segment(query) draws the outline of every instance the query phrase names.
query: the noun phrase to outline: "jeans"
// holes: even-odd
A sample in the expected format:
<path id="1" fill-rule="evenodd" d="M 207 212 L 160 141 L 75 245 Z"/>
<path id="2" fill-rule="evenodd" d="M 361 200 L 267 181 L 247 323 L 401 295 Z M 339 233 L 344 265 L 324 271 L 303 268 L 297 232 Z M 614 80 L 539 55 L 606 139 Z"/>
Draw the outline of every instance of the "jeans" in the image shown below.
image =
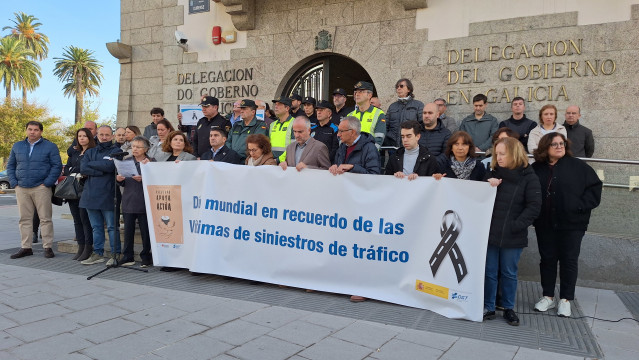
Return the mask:
<path id="1" fill-rule="evenodd" d="M 540 266 L 541 283 L 544 296 L 554 297 L 557 272 L 557 265 L 559 262 L 560 288 L 560 299 L 574 300 L 575 289 L 578 273 L 578 259 L 580 252 L 581 242 L 585 232 L 578 230 L 559 231 L 544 227 L 535 227 L 541 261 Z"/>
<path id="2" fill-rule="evenodd" d="M 488 311 L 495 311 L 495 301 L 498 283 L 498 271 L 501 276 L 500 281 L 502 296 L 501 300 L 502 306 L 506 309 L 513 309 L 516 297 L 518 264 L 523 248 L 501 248 L 489 244 L 487 249 L 486 258 L 485 280 L 484 291 L 484 308 Z"/>
<path id="3" fill-rule="evenodd" d="M 88 214 L 93 232 L 93 244 L 94 252 L 100 256 L 104 256 L 104 244 L 105 240 L 104 225 L 105 221 L 109 235 L 110 245 L 112 253 L 120 253 L 121 247 L 119 235 L 119 232 L 115 230 L 114 221 L 114 211 L 87 209 Z"/>
<path id="4" fill-rule="evenodd" d="M 136 213 L 123 213 L 124 221 L 124 249 L 123 251 L 124 259 L 131 260 L 134 258 L 134 239 L 136 219 L 138 220 L 139 224 L 143 248 L 139 255 L 143 263 L 150 264 L 152 259 L 151 254 L 151 248 L 149 231 L 147 218 L 145 213 L 140 214 Z"/>
<path id="5" fill-rule="evenodd" d="M 79 200 L 67 200 L 71 214 L 73 218 L 76 238 L 78 245 L 82 245 L 84 244 L 89 245 L 93 245 L 93 236 L 92 229 L 88 215 L 87 210 L 83 208 L 79 208 Z"/>

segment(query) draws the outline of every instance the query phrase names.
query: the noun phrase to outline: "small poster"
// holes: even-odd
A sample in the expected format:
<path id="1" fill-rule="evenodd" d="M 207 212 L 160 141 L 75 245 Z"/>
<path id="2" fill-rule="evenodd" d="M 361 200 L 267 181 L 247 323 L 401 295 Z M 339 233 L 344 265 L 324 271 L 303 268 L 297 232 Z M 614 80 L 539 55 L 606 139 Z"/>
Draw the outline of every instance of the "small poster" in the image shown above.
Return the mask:
<path id="1" fill-rule="evenodd" d="M 156 240 L 157 243 L 183 244 L 183 225 L 182 212 L 181 189 L 181 185 L 148 185 L 147 188 L 151 211 Z"/>
<path id="2" fill-rule="evenodd" d="M 204 117 L 203 113 L 199 105 L 180 105 L 180 112 L 182 115 L 182 125 L 196 125 L 200 118 Z"/>
<path id="3" fill-rule="evenodd" d="M 189 14 L 192 14 L 204 12 L 209 12 L 210 10 L 210 0 L 189 0 Z"/>

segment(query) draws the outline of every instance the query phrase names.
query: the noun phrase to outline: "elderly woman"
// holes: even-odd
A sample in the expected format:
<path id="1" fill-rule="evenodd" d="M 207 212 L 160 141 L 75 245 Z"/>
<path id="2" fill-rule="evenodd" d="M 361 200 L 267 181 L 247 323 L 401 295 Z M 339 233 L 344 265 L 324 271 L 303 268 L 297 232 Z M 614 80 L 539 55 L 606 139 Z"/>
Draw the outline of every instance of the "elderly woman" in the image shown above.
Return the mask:
<path id="1" fill-rule="evenodd" d="M 162 146 L 162 151 L 156 155 L 155 160 L 159 162 L 164 161 L 176 161 L 174 162 L 196 160 L 195 156 L 191 154 L 193 150 L 185 134 L 180 131 L 174 131 L 169 133 L 166 140 Z"/>
<path id="2" fill-rule="evenodd" d="M 544 105 L 539 112 L 539 126 L 530 131 L 528 142 L 528 147 L 529 153 L 533 154 L 535 149 L 536 149 L 541 138 L 545 135 L 552 132 L 557 132 L 567 136 L 567 132 L 564 126 L 557 124 L 557 108 L 553 105 Z"/>
<path id="3" fill-rule="evenodd" d="M 271 150 L 271 146 L 269 138 L 262 134 L 252 134 L 247 137 L 246 142 L 247 149 L 246 151 L 249 156 L 245 159 L 245 164 L 253 166 L 270 165 L 278 165 Z"/>
<path id="4" fill-rule="evenodd" d="M 151 147 L 147 153 L 150 158 L 156 158 L 158 154 L 162 151 L 162 145 L 166 140 L 169 134 L 175 130 L 170 122 L 166 119 L 161 119 L 156 125 L 157 135 L 152 136 L 149 140 Z"/>
<path id="5" fill-rule="evenodd" d="M 535 304 L 534 309 L 543 312 L 558 306 L 557 315 L 570 318 L 571 312 L 570 302 L 574 299 L 575 288 L 578 272 L 578 259 L 582 239 L 589 223 L 591 211 L 599 205 L 602 191 L 602 183 L 593 169 L 584 162 L 572 156 L 570 149 L 570 142 L 565 135 L 556 132 L 543 135 L 534 154 L 535 162 L 532 166 L 538 176 L 542 191 L 542 212 L 534 223 L 541 260 L 540 265 L 541 284 L 544 296 Z M 560 269 L 560 300 L 557 304 L 554 298 L 558 262 Z"/>
<path id="6" fill-rule="evenodd" d="M 79 207 L 79 199 L 66 199 L 73 219 L 75 232 L 78 248 L 77 252 L 72 259 L 82 261 L 89 257 L 92 252 L 93 240 L 92 229 L 86 209 Z M 69 157 L 66 165 L 64 169 L 64 175 L 80 177 L 80 165 L 85 151 L 96 146 L 95 140 L 89 129 L 85 128 L 77 129 L 74 143 L 77 144 L 69 149 Z"/>
<path id="7" fill-rule="evenodd" d="M 526 152 L 518 138 L 507 137 L 498 140 L 493 146 L 491 166 L 492 170 L 486 174 L 487 181 L 497 188 L 489 234 L 486 257 L 484 295 L 484 320 L 495 319 L 496 297 L 499 283 L 501 290 L 501 305 L 504 309 L 503 316 L 510 326 L 519 326 L 519 318 L 513 310 L 516 296 L 518 264 L 523 248 L 528 245 L 528 228 L 539 214 L 541 206 L 541 190 L 538 178 L 528 163 Z M 498 284 L 498 274 L 500 280 Z"/>
<path id="8" fill-rule="evenodd" d="M 449 139 L 447 143 L 445 153 L 447 158 L 442 165 L 442 173 L 432 174 L 436 180 L 440 180 L 444 176 L 450 178 L 454 178 L 466 180 L 484 181 L 486 170 L 480 159 L 477 159 L 475 152 L 475 145 L 470 135 L 463 131 L 456 131 Z"/>
<path id="9" fill-rule="evenodd" d="M 139 136 L 141 135 L 141 131 L 138 127 L 133 125 L 130 125 L 125 128 L 125 143 L 121 146 L 121 150 L 129 152 L 130 155 L 131 153 L 131 141 L 132 141 L 134 137 Z"/>
<path id="10" fill-rule="evenodd" d="M 136 219 L 139 225 L 143 248 L 139 255 L 142 261 L 141 267 L 146 267 L 152 265 L 151 246 L 144 197 L 144 192 L 141 175 L 137 175 L 132 177 L 125 177 L 118 174 L 116 177 L 117 184 L 123 188 L 122 197 L 122 210 L 124 221 L 124 241 L 123 256 L 121 262 L 122 265 L 134 265 L 134 239 Z M 146 153 L 150 147 L 150 143 L 144 136 L 137 136 L 131 140 L 132 155 L 126 156 L 124 160 L 132 158 L 139 173 L 140 173 L 140 164 L 148 163 L 150 160 Z"/>

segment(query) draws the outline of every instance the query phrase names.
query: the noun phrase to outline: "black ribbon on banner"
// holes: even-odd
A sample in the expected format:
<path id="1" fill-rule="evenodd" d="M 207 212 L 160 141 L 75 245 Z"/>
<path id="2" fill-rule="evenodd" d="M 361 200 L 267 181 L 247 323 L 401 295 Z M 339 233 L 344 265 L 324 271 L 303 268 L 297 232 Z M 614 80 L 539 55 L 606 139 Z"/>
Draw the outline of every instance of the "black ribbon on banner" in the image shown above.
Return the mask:
<path id="1" fill-rule="evenodd" d="M 442 219 L 442 224 L 440 228 L 440 233 L 442 238 L 436 249 L 433 253 L 429 262 L 433 276 L 435 276 L 440 266 L 445 259 L 447 255 L 450 257 L 456 274 L 458 283 L 460 283 L 468 273 L 468 271 L 462 254 L 456 242 L 457 239 L 461 231 L 462 224 L 458 214 L 451 210 L 447 210 Z"/>

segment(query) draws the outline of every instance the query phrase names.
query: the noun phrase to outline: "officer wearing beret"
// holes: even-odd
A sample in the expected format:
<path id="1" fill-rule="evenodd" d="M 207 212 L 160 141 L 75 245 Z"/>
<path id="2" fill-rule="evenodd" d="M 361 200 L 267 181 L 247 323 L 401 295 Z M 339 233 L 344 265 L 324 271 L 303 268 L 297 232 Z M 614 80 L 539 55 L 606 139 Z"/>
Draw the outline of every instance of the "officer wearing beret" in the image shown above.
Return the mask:
<path id="1" fill-rule="evenodd" d="M 373 95 L 373 84 L 365 81 L 360 81 L 354 85 L 354 96 L 357 108 L 348 115 L 353 116 L 359 119 L 361 123 L 361 132 L 371 134 L 375 140 L 376 146 L 379 150 L 386 136 L 386 122 L 385 113 L 371 104 L 371 99 Z"/>
<path id="2" fill-rule="evenodd" d="M 247 99 L 243 99 L 239 105 L 240 107 L 241 121 L 237 121 L 232 127 L 227 140 L 226 145 L 240 155 L 243 163 L 247 155 L 246 152 L 246 138 L 252 134 L 265 134 L 268 138 L 269 131 L 264 121 L 260 120 L 255 117 L 257 106 L 253 100 Z"/>

